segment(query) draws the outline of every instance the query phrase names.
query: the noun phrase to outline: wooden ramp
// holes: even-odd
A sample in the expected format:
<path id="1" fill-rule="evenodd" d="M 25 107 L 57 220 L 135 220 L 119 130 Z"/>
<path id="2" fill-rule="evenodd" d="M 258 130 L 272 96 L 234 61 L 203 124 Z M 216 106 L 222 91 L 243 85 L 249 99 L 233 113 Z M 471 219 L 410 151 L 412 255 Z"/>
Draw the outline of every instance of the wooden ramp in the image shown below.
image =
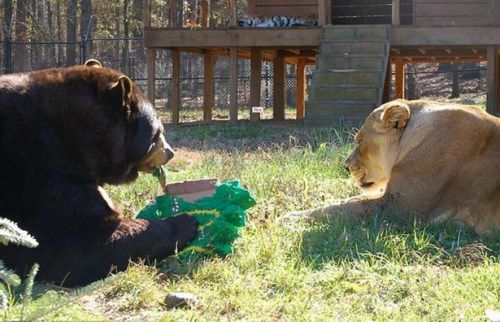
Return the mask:
<path id="1" fill-rule="evenodd" d="M 374 108 L 380 105 L 383 93 L 390 49 L 389 42 L 389 28 L 385 26 L 375 26 L 358 25 L 354 26 L 330 26 L 324 27 L 316 69 L 312 77 L 306 111 L 306 122 L 321 123 L 341 123 L 345 122 L 349 124 L 362 122 Z"/>

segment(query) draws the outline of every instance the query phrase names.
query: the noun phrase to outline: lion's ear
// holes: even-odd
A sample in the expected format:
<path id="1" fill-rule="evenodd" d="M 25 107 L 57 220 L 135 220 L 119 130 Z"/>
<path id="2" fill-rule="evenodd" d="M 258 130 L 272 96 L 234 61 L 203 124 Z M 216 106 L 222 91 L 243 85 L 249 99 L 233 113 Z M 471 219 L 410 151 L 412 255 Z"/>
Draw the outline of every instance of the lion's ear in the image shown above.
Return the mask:
<path id="1" fill-rule="evenodd" d="M 102 68 L 102 65 L 98 60 L 94 59 L 88 59 L 84 64 L 84 66 L 88 67 L 101 68 Z"/>
<path id="2" fill-rule="evenodd" d="M 381 116 L 381 119 L 383 126 L 400 130 L 404 129 L 409 119 L 410 115 L 410 110 L 408 105 L 402 101 L 394 101 L 386 104 Z"/>

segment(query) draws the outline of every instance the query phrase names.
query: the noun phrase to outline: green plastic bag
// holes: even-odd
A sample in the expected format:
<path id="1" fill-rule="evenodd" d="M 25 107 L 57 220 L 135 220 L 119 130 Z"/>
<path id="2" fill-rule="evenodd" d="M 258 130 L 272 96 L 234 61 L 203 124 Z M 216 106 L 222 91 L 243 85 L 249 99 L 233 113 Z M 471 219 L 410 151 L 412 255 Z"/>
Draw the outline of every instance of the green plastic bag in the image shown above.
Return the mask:
<path id="1" fill-rule="evenodd" d="M 217 185 L 213 196 L 202 198 L 193 203 L 187 202 L 179 198 L 167 195 L 162 195 L 155 198 L 155 202 L 149 205 L 135 217 L 145 219 L 163 219 L 182 214 L 186 214 L 194 216 L 200 224 L 198 237 L 187 247 L 178 254 L 180 256 L 189 256 L 194 253 L 210 255 L 216 255 L 224 257 L 233 252 L 233 244 L 236 239 L 240 237 L 239 230 L 246 225 L 247 214 L 246 210 L 254 206 L 256 202 L 249 190 L 242 186 L 238 180 L 233 180 Z"/>

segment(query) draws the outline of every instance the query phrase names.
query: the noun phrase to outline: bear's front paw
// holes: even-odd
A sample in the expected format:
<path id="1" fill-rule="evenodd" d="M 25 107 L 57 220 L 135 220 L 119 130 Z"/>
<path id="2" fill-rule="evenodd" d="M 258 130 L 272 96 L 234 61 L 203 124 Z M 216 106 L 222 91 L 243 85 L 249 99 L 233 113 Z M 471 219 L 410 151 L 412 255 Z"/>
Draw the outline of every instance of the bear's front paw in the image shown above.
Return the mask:
<path id="1" fill-rule="evenodd" d="M 173 217 L 167 219 L 171 227 L 177 243 L 178 251 L 185 247 L 191 242 L 198 236 L 198 230 L 199 224 L 197 220 L 192 216 L 184 214 Z"/>

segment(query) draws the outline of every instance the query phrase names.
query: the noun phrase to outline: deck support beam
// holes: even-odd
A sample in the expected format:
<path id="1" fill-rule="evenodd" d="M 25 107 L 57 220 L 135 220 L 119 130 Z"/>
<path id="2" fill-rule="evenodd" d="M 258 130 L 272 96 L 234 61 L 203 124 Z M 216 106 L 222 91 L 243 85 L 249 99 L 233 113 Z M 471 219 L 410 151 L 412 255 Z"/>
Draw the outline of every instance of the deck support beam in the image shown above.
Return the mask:
<path id="1" fill-rule="evenodd" d="M 178 25 L 178 18 L 177 14 L 178 12 L 177 1 L 172 1 L 170 2 L 169 15 L 169 23 L 170 27 L 177 27 Z"/>
<path id="2" fill-rule="evenodd" d="M 143 27 L 146 28 L 150 28 L 151 26 L 151 17 L 150 0 L 144 0 L 143 5 Z"/>
<path id="3" fill-rule="evenodd" d="M 384 104 L 390 101 L 391 93 L 392 72 L 392 64 L 390 60 L 391 59 L 389 59 L 386 70 L 386 72 L 384 84 L 382 99 L 381 103 Z"/>
<path id="4" fill-rule="evenodd" d="M 258 47 L 251 47 L 251 70 L 250 93 L 250 121 L 256 121 L 260 120 L 260 113 L 253 113 L 252 108 L 260 106 L 261 96 L 262 67 L 262 61 L 261 52 Z"/>
<path id="5" fill-rule="evenodd" d="M 203 118 L 204 122 L 208 122 L 212 121 L 212 114 L 214 103 L 214 76 L 213 78 L 214 56 L 209 50 L 204 53 L 204 95 L 203 114 Z"/>
<path id="6" fill-rule="evenodd" d="M 296 68 L 297 68 L 296 75 L 296 119 L 300 120 L 305 118 L 305 100 L 307 87 L 306 76 L 306 66 L 305 59 L 299 59 Z"/>
<path id="7" fill-rule="evenodd" d="M 229 21 L 228 26 L 231 27 L 236 27 L 237 25 L 237 14 L 236 1 L 238 0 L 227 0 L 227 4 L 229 9 Z"/>
<path id="8" fill-rule="evenodd" d="M 278 53 L 278 54 L 273 64 L 273 76 L 274 80 L 273 89 L 273 120 L 285 120 L 285 65 L 285 58 Z"/>
<path id="9" fill-rule="evenodd" d="M 404 99 L 405 97 L 405 64 L 401 61 L 396 61 L 395 82 L 395 98 L 398 99 Z"/>
<path id="10" fill-rule="evenodd" d="M 488 87 L 487 96 L 487 111 L 494 115 L 500 115 L 500 46 L 490 45 L 487 49 L 487 53 L 488 61 L 487 66 L 488 72 L 487 83 Z"/>
<path id="11" fill-rule="evenodd" d="M 181 65 L 180 58 L 180 51 L 175 48 L 172 52 L 172 105 L 171 103 L 172 109 L 172 124 L 179 124 L 180 118 L 180 63 Z"/>
<path id="12" fill-rule="evenodd" d="M 202 16 L 201 19 L 202 28 L 207 28 L 209 27 L 210 19 L 210 0 L 202 0 L 201 3 L 202 8 L 201 9 L 202 14 L 200 15 Z"/>
<path id="13" fill-rule="evenodd" d="M 150 102 L 151 102 L 154 108 L 155 105 L 156 98 L 155 87 L 155 80 L 156 58 L 156 49 L 152 48 L 148 48 L 146 49 L 147 71 L 147 95 Z"/>
<path id="14" fill-rule="evenodd" d="M 235 123 L 238 119 L 238 47 L 231 47 L 230 50 L 230 120 Z"/>
<path id="15" fill-rule="evenodd" d="M 400 25 L 400 0 L 392 0 L 392 25 Z"/>

